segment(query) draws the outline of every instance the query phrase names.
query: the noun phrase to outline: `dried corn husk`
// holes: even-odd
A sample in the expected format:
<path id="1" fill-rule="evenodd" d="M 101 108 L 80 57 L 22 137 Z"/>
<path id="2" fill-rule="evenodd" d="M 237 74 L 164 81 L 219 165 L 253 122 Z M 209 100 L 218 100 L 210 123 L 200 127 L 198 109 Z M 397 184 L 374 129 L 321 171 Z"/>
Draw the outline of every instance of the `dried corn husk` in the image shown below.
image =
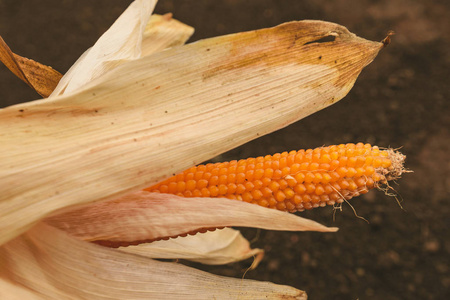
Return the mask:
<path id="1" fill-rule="evenodd" d="M 83 240 L 100 242 L 104 244 L 116 246 L 133 244 L 144 241 L 151 241 L 174 236 L 190 232 L 200 228 L 214 228 L 228 226 L 253 227 L 274 230 L 307 231 L 335 232 L 338 228 L 328 228 L 311 220 L 299 217 L 289 213 L 262 207 L 244 202 L 222 198 L 185 198 L 167 194 L 153 193 L 141 191 L 126 196 L 117 200 L 91 204 L 79 209 L 75 209 L 46 219 L 45 222 Z"/>
<path id="2" fill-rule="evenodd" d="M 186 41 L 190 38 L 194 31 L 194 28 L 180 22 L 172 18 L 172 14 L 159 15 L 155 14 L 151 16 L 151 17 L 145 29 L 141 49 L 141 57 L 150 55 L 168 48 L 184 45 Z"/>
<path id="3" fill-rule="evenodd" d="M 65 75 L 51 95 L 51 97 L 75 91 L 84 85 L 89 82 L 122 64 L 130 60 L 139 58 L 141 55 L 141 46 L 143 37 L 152 12 L 156 4 L 157 0 L 135 0 L 115 22 L 108 31 L 103 34 L 92 48 L 88 49 L 78 60 Z"/>
<path id="4" fill-rule="evenodd" d="M 210 274 L 178 264 L 161 262 L 144 257 L 84 242 L 71 237 L 59 230 L 44 224 L 40 224 L 25 234 L 0 247 L 0 299 L 16 299 L 20 296 L 26 297 L 22 299 L 169 299 L 307 299 L 304 292 L 291 287 L 262 282 L 222 277 Z M 10 284 L 13 278 L 17 284 Z"/>
<path id="5" fill-rule="evenodd" d="M 27 84 L 43 97 L 48 97 L 57 85 L 62 76 L 59 72 L 48 66 L 22 56 L 14 54 L 0 35 L 0 61 L 15 75 Z"/>
<path id="6" fill-rule="evenodd" d="M 242 235 L 239 231 L 229 228 L 224 228 L 188 236 L 174 238 L 167 240 L 162 240 L 149 243 L 140 244 L 136 246 L 120 247 L 119 250 L 126 252 L 157 259 L 184 259 L 205 264 L 216 265 L 226 264 L 246 259 L 251 257 L 255 257 L 252 268 L 256 267 L 262 259 L 264 252 L 262 249 L 251 249 L 250 244 Z"/>

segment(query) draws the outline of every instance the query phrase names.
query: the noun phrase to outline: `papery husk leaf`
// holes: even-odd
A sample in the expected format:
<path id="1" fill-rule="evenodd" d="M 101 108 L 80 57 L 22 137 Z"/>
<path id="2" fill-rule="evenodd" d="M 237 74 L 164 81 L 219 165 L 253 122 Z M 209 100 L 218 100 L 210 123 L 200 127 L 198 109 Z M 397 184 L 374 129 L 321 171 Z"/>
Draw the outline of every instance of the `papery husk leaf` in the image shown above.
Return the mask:
<path id="1" fill-rule="evenodd" d="M 213 231 L 191 235 L 184 237 L 178 237 L 173 239 L 156 241 L 151 243 L 141 244 L 136 246 L 120 247 L 119 250 L 126 252 L 153 258 L 164 259 L 183 259 L 211 265 L 217 265 L 226 264 L 243 260 L 253 257 L 255 258 L 252 268 L 256 267 L 263 257 L 264 253 L 263 249 L 252 249 L 249 242 L 245 239 L 239 231 L 231 228 L 225 228 Z"/>
<path id="2" fill-rule="evenodd" d="M 17 300 L 48 300 L 48 299 L 25 287 L 9 280 L 0 275 L 0 299 Z"/>
<path id="3" fill-rule="evenodd" d="M 34 228 L 21 236 L 0 247 L 0 286 L 8 288 L 0 291 L 0 295 L 6 295 L 3 299 L 9 299 L 9 292 L 16 293 L 18 289 L 7 283 L 13 282 L 46 299 L 184 299 L 306 299 L 306 294 L 302 291 L 286 286 L 276 285 L 272 283 L 221 277 L 174 263 L 162 262 L 77 240 L 54 228 L 40 223 Z"/>
<path id="4" fill-rule="evenodd" d="M 7 68 L 20 79 L 26 83 L 40 95 L 43 97 L 48 97 L 56 87 L 62 76 L 59 72 L 53 69 L 52 67 L 41 64 L 33 60 L 23 57 L 12 52 L 1 36 L 0 37 L 0 61 L 4 63 Z"/>
<path id="5" fill-rule="evenodd" d="M 143 35 L 152 12 L 156 4 L 157 0 L 136 0 L 128 7 L 114 23 L 98 40 L 93 47 L 87 50 L 77 61 L 64 76 L 51 95 L 51 97 L 75 91 L 79 88 L 129 60 L 135 59 L 141 57 L 141 46 Z"/>
<path id="6" fill-rule="evenodd" d="M 0 176 L 2 188 L 0 199 L 0 244 L 23 232 L 38 220 L 56 210 L 73 205 L 115 198 L 152 185 L 170 176 L 251 140 L 284 127 L 341 99 L 351 88 L 362 68 L 373 60 L 383 44 L 358 38 L 340 25 L 319 21 L 289 22 L 276 27 L 209 39 L 159 52 L 121 65 L 73 94 L 9 107 L 0 111 Z M 321 43 L 315 41 L 330 35 L 335 35 L 335 41 Z"/>
<path id="7" fill-rule="evenodd" d="M 172 14 L 161 15 L 153 14 L 145 28 L 141 48 L 141 56 L 147 56 L 165 49 L 183 45 L 191 36 L 194 32 L 194 28 L 172 18 Z"/>
<path id="8" fill-rule="evenodd" d="M 289 213 L 263 207 L 254 204 L 223 198 L 186 198 L 168 194 L 154 193 L 139 191 L 125 196 L 120 199 L 93 204 L 45 219 L 45 222 L 70 234 L 80 239 L 91 241 L 114 247 L 125 245 L 136 244 L 184 234 L 203 228 L 212 228 L 233 226 L 261 228 L 270 230 L 335 232 L 338 228 L 329 228 L 318 223 Z"/>

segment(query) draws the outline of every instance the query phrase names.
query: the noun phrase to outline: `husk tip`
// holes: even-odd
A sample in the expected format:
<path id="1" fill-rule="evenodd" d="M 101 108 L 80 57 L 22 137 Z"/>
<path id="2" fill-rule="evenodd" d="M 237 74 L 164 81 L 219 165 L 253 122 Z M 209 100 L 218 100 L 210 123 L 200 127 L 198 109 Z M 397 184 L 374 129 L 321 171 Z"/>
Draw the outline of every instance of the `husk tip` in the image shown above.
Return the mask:
<path id="1" fill-rule="evenodd" d="M 381 42 L 383 45 L 383 47 L 387 47 L 391 42 L 391 36 L 395 35 L 395 32 L 391 30 L 389 31 L 388 31 L 387 35 Z"/>

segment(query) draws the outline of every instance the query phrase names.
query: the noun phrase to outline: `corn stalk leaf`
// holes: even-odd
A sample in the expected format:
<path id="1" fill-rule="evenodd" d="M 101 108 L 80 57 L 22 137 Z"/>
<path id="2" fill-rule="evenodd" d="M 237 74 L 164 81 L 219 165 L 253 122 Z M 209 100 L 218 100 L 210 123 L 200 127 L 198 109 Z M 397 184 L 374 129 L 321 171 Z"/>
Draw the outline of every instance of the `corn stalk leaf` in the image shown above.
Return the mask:
<path id="1" fill-rule="evenodd" d="M 141 256 L 123 252 L 119 250 L 107 248 L 77 240 L 60 231 L 42 223 L 21 236 L 0 247 L 0 298 L 9 300 L 12 296 L 25 296 L 21 299 L 214 299 L 306 299 L 305 293 L 292 287 L 277 285 L 271 283 L 222 277 L 210 274 L 175 263 L 160 262 Z M 18 285 L 11 284 L 11 277 Z"/>
<path id="2" fill-rule="evenodd" d="M 374 59 L 384 43 L 366 41 L 356 36 L 340 25 L 319 21 L 289 22 L 272 28 L 217 37 L 170 49 L 124 63 L 85 86 L 76 93 L 9 107 L 0 111 L 0 176 L 2 191 L 0 198 L 0 244 L 24 232 L 40 219 L 57 210 L 74 205 L 116 198 L 149 186 L 174 174 L 260 136 L 277 130 L 338 101 L 348 93 L 362 69 Z M 332 35 L 335 41 L 320 43 L 320 39 Z"/>

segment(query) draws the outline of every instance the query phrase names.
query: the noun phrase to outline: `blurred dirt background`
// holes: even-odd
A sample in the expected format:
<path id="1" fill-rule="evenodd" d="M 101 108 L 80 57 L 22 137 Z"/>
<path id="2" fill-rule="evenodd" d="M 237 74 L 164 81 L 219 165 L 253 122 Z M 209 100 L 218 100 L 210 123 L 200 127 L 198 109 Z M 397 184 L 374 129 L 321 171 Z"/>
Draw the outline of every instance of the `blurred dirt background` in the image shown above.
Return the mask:
<path id="1" fill-rule="evenodd" d="M 364 70 L 350 94 L 338 103 L 275 133 L 260 138 L 221 156 L 220 159 L 235 159 L 297 149 L 347 142 L 367 142 L 385 147 L 402 147 L 402 152 L 407 155 L 406 167 L 414 171 L 401 178 L 395 188 L 403 201 L 401 209 L 394 198 L 376 190 L 351 201 L 358 214 L 369 220 L 369 224 L 357 218 L 348 205 L 343 205 L 343 212 L 337 212 L 334 222 L 332 207 L 317 209 L 299 214 L 330 226 L 341 227 L 337 234 L 272 232 L 243 229 L 248 239 L 257 238 L 252 246 L 266 249 L 266 256 L 258 268 L 245 274 L 245 278 L 270 281 L 293 286 L 307 291 L 311 299 L 450 299 L 450 243 L 449 239 L 450 135 L 449 86 L 450 54 L 449 1 L 401 0 L 361 1 L 289 0 L 159 0 L 156 13 L 174 12 L 174 17 L 196 28 L 196 32 L 191 41 L 219 35 L 273 26 L 286 21 L 306 19 L 320 19 L 342 24 L 358 35 L 371 40 L 382 40 L 390 29 L 396 32 L 391 45 L 382 51 L 374 62 Z M 132 0 L 62 0 L 30 1 L 0 0 L 0 33 L 14 52 L 54 67 L 63 74 L 87 48 L 91 46 L 129 4 Z M 27 86 L 13 76 L 4 66 L 0 64 L 0 103 L 2 107 L 39 98 Z M 236 264 L 213 267 L 195 266 L 220 275 L 242 277 L 251 261 Z"/>

